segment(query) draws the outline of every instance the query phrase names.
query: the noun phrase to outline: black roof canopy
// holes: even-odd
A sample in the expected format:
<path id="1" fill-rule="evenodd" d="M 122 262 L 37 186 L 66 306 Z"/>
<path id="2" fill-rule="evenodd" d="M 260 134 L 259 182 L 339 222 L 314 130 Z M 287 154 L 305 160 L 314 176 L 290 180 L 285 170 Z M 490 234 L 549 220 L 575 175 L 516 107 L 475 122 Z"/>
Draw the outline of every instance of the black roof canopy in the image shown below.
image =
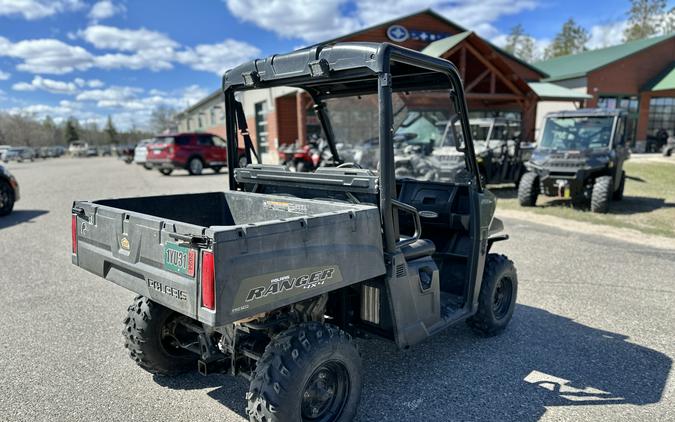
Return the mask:
<path id="1" fill-rule="evenodd" d="M 413 50 L 386 43 L 348 43 L 315 46 L 285 54 L 273 55 L 263 59 L 256 59 L 238 66 L 226 72 L 223 78 L 223 91 L 268 88 L 280 86 L 291 86 L 301 88 L 318 97 L 328 97 L 372 93 L 377 92 L 377 74 L 384 72 L 392 72 L 392 87 L 395 91 L 405 90 L 447 88 L 451 87 L 450 80 L 446 78 L 439 78 L 438 73 L 448 74 L 456 72 L 455 66 L 446 60 L 429 56 Z"/>

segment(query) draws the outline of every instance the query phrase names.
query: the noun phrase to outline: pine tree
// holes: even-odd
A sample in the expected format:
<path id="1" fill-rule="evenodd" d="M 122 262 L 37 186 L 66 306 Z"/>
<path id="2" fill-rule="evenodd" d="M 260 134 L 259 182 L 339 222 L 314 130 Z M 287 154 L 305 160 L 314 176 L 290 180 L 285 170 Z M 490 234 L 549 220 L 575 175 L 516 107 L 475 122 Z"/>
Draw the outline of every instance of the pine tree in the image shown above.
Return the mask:
<path id="1" fill-rule="evenodd" d="M 66 123 L 64 134 L 65 143 L 69 143 L 79 139 L 79 136 L 77 128 L 78 124 L 74 118 L 70 118 Z"/>
<path id="2" fill-rule="evenodd" d="M 624 31 L 624 42 L 642 39 L 657 34 L 662 26 L 666 17 L 665 9 L 666 7 L 666 0 L 631 0 L 631 6 L 628 13 L 628 26 Z"/>
<path id="3" fill-rule="evenodd" d="M 586 45 L 590 38 L 588 32 L 582 27 L 576 24 L 576 23 L 571 17 L 563 25 L 562 29 L 555 37 L 551 44 L 545 49 L 545 57 L 548 59 L 582 52 L 587 50 Z"/>
<path id="4" fill-rule="evenodd" d="M 113 123 L 110 114 L 108 117 L 106 126 L 104 130 L 107 136 L 107 141 L 112 144 L 112 143 L 116 143 L 117 139 L 117 131 Z"/>

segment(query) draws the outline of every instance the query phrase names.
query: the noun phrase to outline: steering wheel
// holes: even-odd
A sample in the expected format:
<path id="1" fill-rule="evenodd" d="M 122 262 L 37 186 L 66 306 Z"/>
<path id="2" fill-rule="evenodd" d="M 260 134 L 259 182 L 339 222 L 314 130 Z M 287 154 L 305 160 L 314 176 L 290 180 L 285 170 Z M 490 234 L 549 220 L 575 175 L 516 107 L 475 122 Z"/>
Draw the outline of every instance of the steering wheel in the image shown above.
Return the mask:
<path id="1" fill-rule="evenodd" d="M 363 167 L 357 163 L 353 162 L 347 162 L 339 165 L 335 168 L 353 168 L 362 169 Z"/>

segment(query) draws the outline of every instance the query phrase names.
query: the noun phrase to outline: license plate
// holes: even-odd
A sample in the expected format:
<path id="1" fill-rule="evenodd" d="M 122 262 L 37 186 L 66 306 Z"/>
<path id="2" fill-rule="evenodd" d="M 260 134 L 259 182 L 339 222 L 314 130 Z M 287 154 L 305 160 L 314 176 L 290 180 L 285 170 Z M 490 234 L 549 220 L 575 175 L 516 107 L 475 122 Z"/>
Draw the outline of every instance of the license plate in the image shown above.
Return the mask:
<path id="1" fill-rule="evenodd" d="M 193 277 L 195 273 L 196 250 L 175 243 L 167 242 L 164 246 L 164 268 L 177 273 Z"/>

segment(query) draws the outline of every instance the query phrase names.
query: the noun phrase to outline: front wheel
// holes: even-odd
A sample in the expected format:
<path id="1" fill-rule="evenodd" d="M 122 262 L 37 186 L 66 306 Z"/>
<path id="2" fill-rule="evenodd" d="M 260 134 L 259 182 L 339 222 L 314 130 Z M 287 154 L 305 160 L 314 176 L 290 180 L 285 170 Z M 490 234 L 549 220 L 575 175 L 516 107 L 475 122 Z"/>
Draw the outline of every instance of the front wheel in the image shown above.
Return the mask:
<path id="1" fill-rule="evenodd" d="M 174 170 L 170 169 L 159 169 L 160 173 L 166 176 L 169 176 L 172 172 Z"/>
<path id="2" fill-rule="evenodd" d="M 521 178 L 518 187 L 518 200 L 520 205 L 526 207 L 532 207 L 536 205 L 537 198 L 540 190 L 539 179 L 536 173 L 532 172 L 526 172 Z"/>
<path id="3" fill-rule="evenodd" d="M 488 254 L 486 261 L 479 296 L 477 313 L 467 320 L 467 324 L 475 331 L 483 335 L 491 336 L 503 331 L 511 320 L 516 302 L 518 282 L 515 266 L 506 256 L 497 254 Z"/>
<path id="4" fill-rule="evenodd" d="M 195 333 L 187 330 L 180 322 L 180 318 L 184 318 L 180 314 L 152 301 L 146 297 L 137 296 L 132 305 L 128 309 L 128 315 L 123 321 L 125 326 L 123 332 L 125 339 L 125 346 L 129 351 L 130 356 L 140 367 L 153 374 L 166 375 L 175 375 L 195 368 L 198 359 L 197 355 L 180 347 L 179 344 L 188 344 L 198 341 Z"/>
<path id="5" fill-rule="evenodd" d="M 612 176 L 599 176 L 595 181 L 592 189 L 591 202 L 590 208 L 592 212 L 599 213 L 607 213 L 609 210 L 610 203 L 612 196 L 613 179 Z"/>
<path id="6" fill-rule="evenodd" d="M 15 201 L 15 194 L 13 189 L 9 183 L 4 180 L 0 180 L 0 216 L 4 216 L 10 214 L 13 209 Z"/>
<path id="7" fill-rule="evenodd" d="M 222 171 L 222 166 L 213 166 L 212 168 L 215 173 L 220 173 L 221 169 Z"/>
<path id="8" fill-rule="evenodd" d="M 255 422 L 266 421 L 270 422 L 293 421 L 351 421 L 355 416 L 359 403 L 362 385 L 361 374 L 361 358 L 349 335 L 332 325 L 315 322 L 308 322 L 290 328 L 273 339 L 266 349 L 253 374 L 247 399 L 248 403 L 247 412 L 250 420 Z"/>

